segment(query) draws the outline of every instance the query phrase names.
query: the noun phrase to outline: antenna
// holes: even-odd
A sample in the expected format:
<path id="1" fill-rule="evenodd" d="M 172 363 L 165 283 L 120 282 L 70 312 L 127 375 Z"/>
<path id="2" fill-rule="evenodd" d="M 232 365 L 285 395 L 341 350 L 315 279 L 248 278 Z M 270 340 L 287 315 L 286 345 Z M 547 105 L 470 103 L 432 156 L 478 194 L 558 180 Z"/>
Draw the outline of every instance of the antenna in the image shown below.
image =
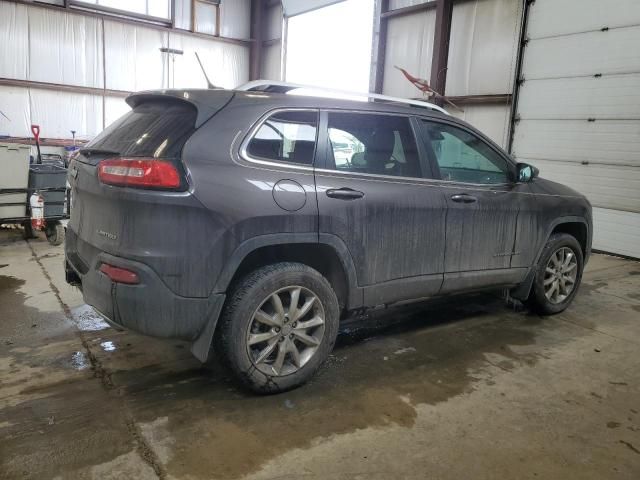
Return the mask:
<path id="1" fill-rule="evenodd" d="M 203 74 L 207 82 L 207 88 L 210 89 L 217 89 L 221 88 L 214 85 L 213 85 L 208 76 L 197 52 L 195 52 L 195 55 L 197 59 Z"/>

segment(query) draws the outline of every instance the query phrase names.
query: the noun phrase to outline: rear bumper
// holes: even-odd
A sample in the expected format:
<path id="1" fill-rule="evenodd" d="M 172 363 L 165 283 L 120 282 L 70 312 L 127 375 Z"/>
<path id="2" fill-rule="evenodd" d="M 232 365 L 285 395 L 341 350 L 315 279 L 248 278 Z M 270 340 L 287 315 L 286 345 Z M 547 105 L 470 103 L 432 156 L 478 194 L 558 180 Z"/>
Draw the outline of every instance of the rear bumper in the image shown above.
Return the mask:
<path id="1" fill-rule="evenodd" d="M 89 266 L 79 256 L 76 242 L 81 242 L 72 229 L 67 229 L 67 240 L 65 244 L 65 266 L 68 278 L 79 280 L 85 302 L 93 307 L 111 323 L 122 328 L 129 329 L 149 336 L 180 339 L 195 342 L 204 331 L 212 330 L 211 323 L 215 324 L 225 298 L 224 294 L 215 294 L 207 298 L 184 297 L 177 295 L 169 289 L 152 269 L 142 263 L 121 258 L 102 252 L 98 252 Z M 141 283 L 133 285 L 112 282 L 99 268 L 102 263 L 135 271 Z"/>

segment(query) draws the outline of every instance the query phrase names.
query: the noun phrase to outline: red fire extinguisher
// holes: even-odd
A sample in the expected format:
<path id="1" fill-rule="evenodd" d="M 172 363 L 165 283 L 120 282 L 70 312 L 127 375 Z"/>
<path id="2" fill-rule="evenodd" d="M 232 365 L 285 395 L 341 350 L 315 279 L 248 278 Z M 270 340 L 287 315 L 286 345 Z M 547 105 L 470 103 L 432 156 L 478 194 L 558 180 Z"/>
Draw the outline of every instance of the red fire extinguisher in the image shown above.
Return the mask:
<path id="1" fill-rule="evenodd" d="M 45 222 L 44 217 L 44 200 L 43 196 L 36 192 L 31 195 L 30 199 L 31 221 L 32 228 L 38 230 L 43 230 Z"/>

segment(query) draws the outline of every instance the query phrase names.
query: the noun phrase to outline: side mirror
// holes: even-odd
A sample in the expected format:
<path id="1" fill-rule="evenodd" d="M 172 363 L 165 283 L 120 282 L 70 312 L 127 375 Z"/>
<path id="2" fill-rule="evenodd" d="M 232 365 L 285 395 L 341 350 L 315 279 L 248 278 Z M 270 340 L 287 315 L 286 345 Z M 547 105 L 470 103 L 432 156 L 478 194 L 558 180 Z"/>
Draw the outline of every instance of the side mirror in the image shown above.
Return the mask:
<path id="1" fill-rule="evenodd" d="M 526 183 L 531 181 L 539 175 L 539 169 L 531 165 L 524 163 L 517 163 L 518 173 L 518 182 Z"/>

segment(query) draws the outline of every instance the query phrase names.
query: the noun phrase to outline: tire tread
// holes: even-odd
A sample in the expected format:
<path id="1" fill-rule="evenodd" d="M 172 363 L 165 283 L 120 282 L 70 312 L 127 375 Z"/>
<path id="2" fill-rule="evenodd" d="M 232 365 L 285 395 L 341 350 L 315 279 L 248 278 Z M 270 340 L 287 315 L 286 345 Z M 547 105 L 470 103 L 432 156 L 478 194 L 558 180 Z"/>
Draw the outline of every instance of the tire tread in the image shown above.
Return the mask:
<path id="1" fill-rule="evenodd" d="M 231 292 L 226 301 L 214 337 L 214 351 L 223 365 L 232 371 L 236 380 L 244 387 L 256 393 L 267 394 L 282 392 L 296 387 L 305 381 L 295 382 L 290 385 L 283 385 L 279 383 L 278 377 L 272 377 L 262 374 L 268 380 L 264 382 L 257 382 L 253 375 L 255 367 L 251 366 L 248 370 L 240 369 L 232 359 L 235 337 L 233 323 L 236 319 L 234 314 L 247 299 L 253 289 L 263 282 L 268 282 L 274 275 L 286 272 L 305 273 L 314 277 L 325 285 L 333 295 L 333 301 L 337 310 L 337 299 L 328 281 L 316 270 L 304 264 L 293 262 L 280 262 L 265 266 L 251 272 L 232 285 Z M 316 367 L 306 370 L 305 379 L 311 377 L 323 362 L 320 362 Z M 333 348 L 335 340 L 335 334 L 330 340 L 329 351 Z"/>

